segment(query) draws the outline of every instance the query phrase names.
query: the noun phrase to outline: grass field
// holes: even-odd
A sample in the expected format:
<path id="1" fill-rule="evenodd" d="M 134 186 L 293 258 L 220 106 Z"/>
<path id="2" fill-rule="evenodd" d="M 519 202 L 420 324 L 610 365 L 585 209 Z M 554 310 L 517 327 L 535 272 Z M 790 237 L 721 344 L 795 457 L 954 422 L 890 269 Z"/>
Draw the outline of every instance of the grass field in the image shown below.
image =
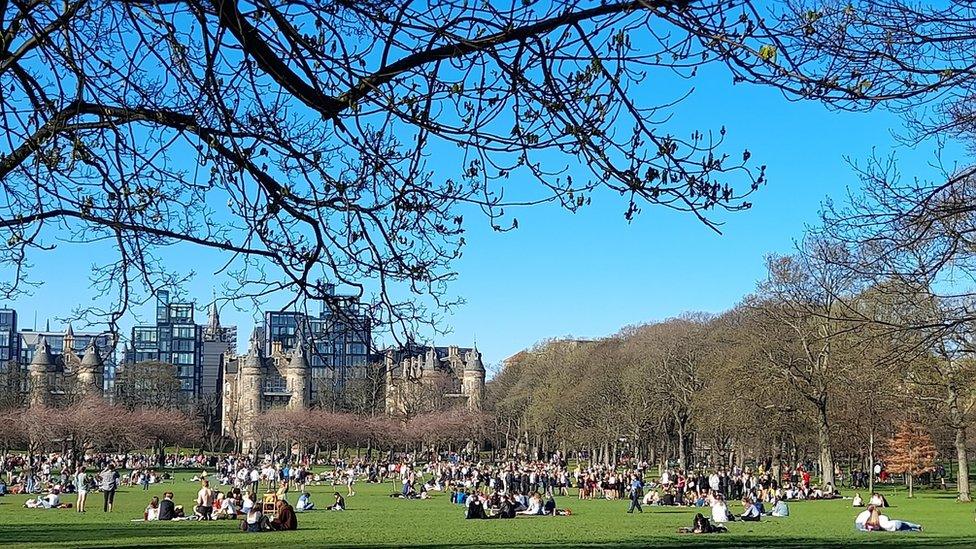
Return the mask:
<path id="1" fill-rule="evenodd" d="M 560 507 L 569 507 L 574 513 L 568 517 L 522 517 L 512 520 L 464 521 L 462 508 L 452 505 L 445 494 L 435 494 L 431 501 L 389 499 L 393 486 L 357 484 L 357 495 L 346 499 L 350 509 L 345 512 L 316 511 L 299 514 L 299 531 L 282 533 L 245 534 L 238 531 L 236 521 L 153 523 L 134 523 L 129 520 L 141 517 L 150 495 L 161 495 L 164 488 L 176 492 L 176 502 L 190 509 L 197 485 L 187 481 L 191 474 L 178 474 L 176 482 L 152 487 L 148 493 L 138 488 L 123 488 L 117 495 L 115 512 L 103 514 L 101 494 L 92 493 L 87 514 L 81 515 L 71 510 L 33 510 L 22 508 L 26 496 L 0 497 L 0 545 L 4 547 L 192 547 L 233 545 L 295 547 L 494 547 L 667 546 L 675 545 L 816 547 L 832 545 L 868 544 L 915 546 L 970 546 L 976 544 L 973 505 L 955 503 L 952 494 L 931 492 L 917 494 L 916 499 L 906 499 L 904 492 L 889 492 L 889 516 L 923 524 L 924 533 L 863 533 L 853 530 L 854 512 L 848 500 L 791 503 L 791 518 L 765 519 L 759 523 L 731 523 L 727 534 L 703 535 L 676 534 L 677 527 L 690 525 L 695 510 L 680 508 L 645 508 L 645 514 L 626 515 L 627 501 L 579 501 L 572 497 L 556 498 Z M 317 506 L 330 504 L 331 485 L 310 488 Z M 64 499 L 73 502 L 73 494 Z M 293 503 L 298 495 L 288 497 Z"/>

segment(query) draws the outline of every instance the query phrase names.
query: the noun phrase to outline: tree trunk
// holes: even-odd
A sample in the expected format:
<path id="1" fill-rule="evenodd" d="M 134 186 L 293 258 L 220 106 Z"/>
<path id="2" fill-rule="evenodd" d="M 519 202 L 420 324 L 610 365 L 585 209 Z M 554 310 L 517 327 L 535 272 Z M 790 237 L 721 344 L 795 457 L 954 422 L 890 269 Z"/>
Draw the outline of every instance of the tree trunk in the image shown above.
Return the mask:
<path id="1" fill-rule="evenodd" d="M 686 440 L 687 436 L 684 423 L 679 421 L 677 427 L 678 425 L 678 468 L 683 471 L 687 469 L 687 457 L 686 452 L 687 442 Z"/>
<path id="2" fill-rule="evenodd" d="M 869 435 L 868 477 L 869 483 L 868 492 L 873 494 L 875 490 L 874 489 L 875 478 L 874 474 L 875 458 L 875 446 L 874 431 L 873 425 Z"/>
<path id="3" fill-rule="evenodd" d="M 957 483 L 958 491 L 958 501 L 965 502 L 971 502 L 969 479 L 969 474 L 967 450 L 966 444 L 967 434 L 965 427 L 957 427 L 955 430 L 955 446 L 957 455 L 958 479 Z"/>
<path id="4" fill-rule="evenodd" d="M 914 497 L 913 492 L 913 481 L 914 475 L 910 473 L 907 473 L 908 479 L 908 498 L 912 498 Z"/>
<path id="5" fill-rule="evenodd" d="M 830 438 L 829 426 L 827 414 L 826 406 L 822 404 L 819 410 L 818 441 L 820 454 L 819 459 L 821 470 L 821 485 L 825 486 L 828 484 L 835 488 L 834 473 L 834 466 Z"/>

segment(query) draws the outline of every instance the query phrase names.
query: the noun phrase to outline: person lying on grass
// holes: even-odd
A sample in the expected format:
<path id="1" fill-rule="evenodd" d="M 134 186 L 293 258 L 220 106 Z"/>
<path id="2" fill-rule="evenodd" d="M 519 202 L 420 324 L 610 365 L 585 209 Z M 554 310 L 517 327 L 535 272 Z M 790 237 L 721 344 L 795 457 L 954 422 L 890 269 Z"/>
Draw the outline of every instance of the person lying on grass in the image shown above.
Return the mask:
<path id="1" fill-rule="evenodd" d="M 697 513 L 693 520 L 693 524 L 692 527 L 683 527 L 678 529 L 678 533 L 708 534 L 711 533 L 723 533 L 728 531 L 726 527 L 722 525 L 714 525 L 701 513 Z"/>
<path id="2" fill-rule="evenodd" d="M 894 520 L 885 515 L 881 514 L 879 508 L 874 505 L 869 505 L 866 510 L 861 512 L 855 519 L 855 528 L 861 531 L 885 531 L 889 532 L 904 531 L 922 531 L 922 526 L 918 524 L 900 520 Z"/>
<path id="3" fill-rule="evenodd" d="M 60 500 L 60 492 L 56 487 L 47 494 L 43 496 L 39 496 L 35 499 L 29 499 L 25 502 L 24 507 L 42 509 L 70 508 L 70 504 L 62 504 Z"/>

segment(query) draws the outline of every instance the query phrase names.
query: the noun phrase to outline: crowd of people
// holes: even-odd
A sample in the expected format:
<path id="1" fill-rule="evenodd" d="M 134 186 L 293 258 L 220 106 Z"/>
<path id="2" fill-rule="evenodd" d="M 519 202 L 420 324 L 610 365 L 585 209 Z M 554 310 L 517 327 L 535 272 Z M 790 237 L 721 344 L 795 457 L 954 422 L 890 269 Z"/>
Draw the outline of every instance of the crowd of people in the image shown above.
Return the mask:
<path id="1" fill-rule="evenodd" d="M 668 469 L 651 476 L 648 462 L 632 461 L 615 466 L 574 461 L 557 451 L 545 460 L 511 459 L 494 463 L 453 453 L 430 455 L 401 454 L 388 459 L 317 459 L 280 455 L 202 454 L 162 456 L 141 454 L 89 454 L 72 459 L 62 454 L 4 456 L 0 463 L 0 493 L 29 494 L 24 506 L 33 509 L 74 509 L 81 514 L 87 512 L 89 494 L 100 491 L 103 512 L 112 512 L 118 488 L 125 486 L 149 491 L 153 486 L 174 480 L 167 468 L 178 467 L 200 470 L 190 480 L 200 485 L 191 506 L 177 505 L 172 489 L 151 497 L 139 521 L 239 520 L 243 532 L 297 529 L 296 514 L 317 509 L 308 487 L 326 485 L 336 488 L 326 510 L 347 510 L 346 498 L 354 496 L 357 483 L 391 483 L 394 498 L 426 500 L 438 491 L 462 509 L 465 519 L 509 519 L 521 516 L 566 516 L 573 512 L 557 505 L 555 498 L 569 496 L 572 488 L 580 500 L 628 500 L 627 513 L 643 513 L 645 506 L 684 506 L 701 508 L 691 526 L 680 531 L 692 533 L 716 533 L 726 531 L 726 523 L 737 521 L 754 522 L 766 517 L 790 517 L 789 501 L 831 499 L 842 497 L 835 487 L 814 485 L 809 468 L 800 463 L 785 475 L 776 475 L 765 465 L 692 470 Z M 868 506 L 855 520 L 856 529 L 866 531 L 918 531 L 922 526 L 902 520 L 892 520 L 880 512 L 889 502 L 877 491 L 865 502 L 857 492 L 851 501 L 854 507 Z M 866 473 L 853 470 L 849 478 L 852 486 L 863 486 Z M 298 494 L 294 507 L 288 502 L 290 493 Z M 730 502 L 741 502 L 741 512 L 734 511 Z M 78 494 L 75 502 L 66 501 L 65 494 Z M 884 468 L 871 472 L 880 476 Z"/>

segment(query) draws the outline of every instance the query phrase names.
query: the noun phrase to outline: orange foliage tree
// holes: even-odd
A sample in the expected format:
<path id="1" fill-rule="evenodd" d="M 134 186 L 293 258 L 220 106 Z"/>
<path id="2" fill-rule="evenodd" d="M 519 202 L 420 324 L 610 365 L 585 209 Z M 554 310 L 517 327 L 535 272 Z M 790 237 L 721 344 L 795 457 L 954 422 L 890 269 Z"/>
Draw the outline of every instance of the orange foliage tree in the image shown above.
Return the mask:
<path id="1" fill-rule="evenodd" d="M 887 442 L 887 454 L 885 459 L 888 470 L 893 473 L 901 473 L 906 475 L 909 493 L 908 497 L 913 497 L 913 483 L 914 477 L 934 470 L 937 451 L 930 435 L 922 426 L 905 421 L 900 424 L 897 434 Z"/>

